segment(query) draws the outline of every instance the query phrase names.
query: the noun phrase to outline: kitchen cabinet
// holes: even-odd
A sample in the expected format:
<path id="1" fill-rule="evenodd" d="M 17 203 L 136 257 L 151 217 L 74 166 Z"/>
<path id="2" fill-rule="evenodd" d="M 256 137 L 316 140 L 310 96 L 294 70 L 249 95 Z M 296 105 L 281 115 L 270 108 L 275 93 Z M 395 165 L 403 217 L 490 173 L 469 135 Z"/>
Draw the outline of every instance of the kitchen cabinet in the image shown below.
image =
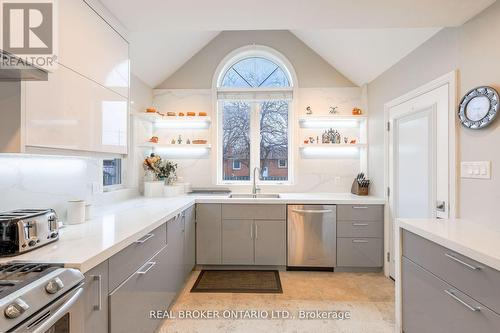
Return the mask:
<path id="1" fill-rule="evenodd" d="M 284 220 L 255 220 L 255 265 L 286 265 L 286 224 Z"/>
<path id="2" fill-rule="evenodd" d="M 185 271 L 184 273 L 185 277 L 189 276 L 194 267 L 196 263 L 196 235 L 195 206 L 192 206 L 185 211 L 184 216 L 184 261 Z"/>
<path id="3" fill-rule="evenodd" d="M 42 82 L 27 82 L 25 95 L 26 121 L 26 146 L 76 150 L 124 154 L 127 153 L 128 104 L 127 99 L 89 80 L 77 73 L 61 65 L 56 72 L 49 74 L 49 80 Z"/>
<path id="4" fill-rule="evenodd" d="M 353 268 L 360 269 L 366 268 L 370 269 L 383 267 L 383 252 L 384 244 L 383 240 L 384 234 L 384 220 L 383 205 L 337 205 L 337 267 L 345 269 Z"/>
<path id="5" fill-rule="evenodd" d="M 471 297 L 463 293 L 407 258 L 403 256 L 402 263 L 402 291 L 403 309 L 402 313 L 403 325 L 403 332 L 408 333 L 430 332 L 479 333 L 500 332 L 500 316 Z"/>
<path id="6" fill-rule="evenodd" d="M 126 98 L 129 96 L 129 43 L 121 36 L 88 5 L 82 0 L 65 0 L 58 3 L 59 16 L 59 47 L 58 62 L 69 68 Z M 82 49 L 82 42 L 86 43 Z"/>
<path id="7" fill-rule="evenodd" d="M 150 258 L 162 249 L 167 243 L 167 224 L 165 223 L 138 239 L 121 251 L 113 256 L 109 260 L 109 267 L 110 271 L 109 284 L 110 291 L 113 291 L 117 287 Z"/>
<path id="8" fill-rule="evenodd" d="M 165 310 L 172 299 L 170 284 L 168 273 L 169 265 L 167 254 L 171 249 L 167 246 L 146 262 L 122 284 L 110 294 L 109 298 L 110 328 L 110 332 L 114 333 L 131 332 L 154 332 L 161 321 L 149 318 L 150 311 L 159 310 Z"/>
<path id="9" fill-rule="evenodd" d="M 249 265 L 254 264 L 254 220 L 222 220 L 222 263 L 225 264 Z"/>
<path id="10" fill-rule="evenodd" d="M 108 261 L 105 261 L 89 271 L 85 273 L 84 292 L 81 298 L 81 302 L 83 305 L 83 309 L 84 333 L 107 333 L 108 331 Z"/>
<path id="11" fill-rule="evenodd" d="M 196 258 L 197 264 L 204 265 L 214 265 L 222 263 L 222 229 L 221 204 L 196 204 Z"/>

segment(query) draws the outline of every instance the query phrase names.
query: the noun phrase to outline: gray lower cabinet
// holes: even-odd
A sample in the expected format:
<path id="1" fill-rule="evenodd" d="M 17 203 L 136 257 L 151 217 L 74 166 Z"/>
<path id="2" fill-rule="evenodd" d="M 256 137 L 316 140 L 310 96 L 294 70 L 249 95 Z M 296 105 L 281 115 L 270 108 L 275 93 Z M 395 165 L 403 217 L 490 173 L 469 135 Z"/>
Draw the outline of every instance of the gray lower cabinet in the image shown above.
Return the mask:
<path id="1" fill-rule="evenodd" d="M 286 222 L 283 220 L 255 220 L 255 265 L 286 265 Z"/>
<path id="2" fill-rule="evenodd" d="M 402 307 L 403 332 L 408 333 L 434 332 L 473 333 L 491 333 L 500 331 L 500 316 L 494 312 L 458 290 L 403 256 L 402 267 L 402 291 L 403 309 Z"/>
<path id="3" fill-rule="evenodd" d="M 114 333 L 137 332 L 154 332 L 156 328 L 160 323 L 160 320 L 150 319 L 150 311 L 159 310 L 166 310 L 173 297 L 172 292 L 173 288 L 169 288 L 169 261 L 167 255 L 170 249 L 167 246 L 149 260 L 109 295 L 110 331 Z"/>
<path id="4" fill-rule="evenodd" d="M 204 265 L 211 265 L 222 264 L 222 219 L 221 214 L 222 204 L 196 204 L 196 258 L 197 264 Z"/>
<path id="5" fill-rule="evenodd" d="M 254 231 L 253 220 L 222 220 L 222 263 L 226 264 L 249 265 L 254 264 Z"/>
<path id="6" fill-rule="evenodd" d="M 337 266 L 348 268 L 381 268 L 384 263 L 383 247 L 384 225 L 383 205 L 337 205 Z"/>
<path id="7" fill-rule="evenodd" d="M 190 274 L 196 263 L 196 236 L 195 213 L 195 206 L 192 206 L 185 211 L 184 218 L 184 264 L 185 268 L 184 275 L 187 276 Z"/>
<path id="8" fill-rule="evenodd" d="M 105 261 L 89 271 L 85 273 L 84 290 L 82 297 L 83 312 L 84 332 L 87 333 L 104 333 L 108 332 L 108 261 Z"/>
<path id="9" fill-rule="evenodd" d="M 383 242 L 381 238 L 339 238 L 337 241 L 338 252 L 337 253 L 337 265 L 340 267 L 359 267 L 357 268 L 366 267 L 383 267 Z"/>

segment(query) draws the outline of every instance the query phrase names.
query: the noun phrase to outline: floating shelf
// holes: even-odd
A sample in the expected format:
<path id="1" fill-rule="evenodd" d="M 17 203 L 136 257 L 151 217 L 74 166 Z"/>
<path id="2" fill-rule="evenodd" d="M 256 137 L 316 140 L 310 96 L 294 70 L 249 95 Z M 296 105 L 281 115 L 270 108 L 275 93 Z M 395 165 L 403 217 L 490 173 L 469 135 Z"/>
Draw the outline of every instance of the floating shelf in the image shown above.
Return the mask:
<path id="1" fill-rule="evenodd" d="M 314 148 L 323 149 L 328 149 L 347 148 L 366 148 L 368 144 L 302 144 L 301 146 L 300 144 L 300 149 L 310 148 L 311 149 L 316 149 Z"/>
<path id="2" fill-rule="evenodd" d="M 207 116 L 162 116 L 158 114 L 153 113 L 139 112 L 135 112 L 137 113 L 132 113 L 132 115 L 144 121 L 147 121 L 151 123 L 157 128 L 165 128 L 188 129 L 209 129 L 211 122 L 211 118 Z"/>
<path id="3" fill-rule="evenodd" d="M 159 144 L 147 142 L 142 144 L 138 145 L 139 148 L 150 149 L 160 149 L 164 150 L 179 149 L 187 149 L 185 150 L 194 149 L 211 149 L 211 144 Z"/>
<path id="4" fill-rule="evenodd" d="M 306 116 L 299 119 L 299 124 L 301 128 L 339 128 L 359 128 L 363 122 L 366 122 L 368 116 L 353 116 L 329 115 L 327 116 Z"/>

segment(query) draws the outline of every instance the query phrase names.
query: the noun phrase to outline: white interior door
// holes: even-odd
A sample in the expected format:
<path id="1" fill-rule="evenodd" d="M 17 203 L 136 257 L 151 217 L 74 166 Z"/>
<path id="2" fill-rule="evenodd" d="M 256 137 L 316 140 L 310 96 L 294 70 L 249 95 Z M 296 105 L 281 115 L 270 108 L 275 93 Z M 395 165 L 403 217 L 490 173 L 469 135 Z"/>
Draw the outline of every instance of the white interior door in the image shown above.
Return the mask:
<path id="1" fill-rule="evenodd" d="M 448 84 L 438 88 L 389 108 L 388 112 L 389 128 L 388 166 L 389 170 L 389 218 L 390 230 L 389 234 L 390 268 L 390 275 L 394 277 L 394 218 L 448 218 L 450 205 L 449 190 L 449 91 Z"/>

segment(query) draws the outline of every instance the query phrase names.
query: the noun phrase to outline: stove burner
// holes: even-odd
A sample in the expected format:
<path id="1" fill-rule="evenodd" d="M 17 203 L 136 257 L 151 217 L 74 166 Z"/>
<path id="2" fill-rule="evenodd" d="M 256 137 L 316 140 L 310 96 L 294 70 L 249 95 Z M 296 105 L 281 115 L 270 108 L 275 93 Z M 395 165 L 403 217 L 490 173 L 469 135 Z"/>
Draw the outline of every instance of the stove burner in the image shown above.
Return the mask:
<path id="1" fill-rule="evenodd" d="M 9 294 L 21 288 L 39 278 L 58 268 L 63 267 L 63 265 L 40 263 L 31 263 L 27 264 L 23 263 L 12 263 L 10 264 L 0 265 L 0 298 L 4 297 Z"/>

